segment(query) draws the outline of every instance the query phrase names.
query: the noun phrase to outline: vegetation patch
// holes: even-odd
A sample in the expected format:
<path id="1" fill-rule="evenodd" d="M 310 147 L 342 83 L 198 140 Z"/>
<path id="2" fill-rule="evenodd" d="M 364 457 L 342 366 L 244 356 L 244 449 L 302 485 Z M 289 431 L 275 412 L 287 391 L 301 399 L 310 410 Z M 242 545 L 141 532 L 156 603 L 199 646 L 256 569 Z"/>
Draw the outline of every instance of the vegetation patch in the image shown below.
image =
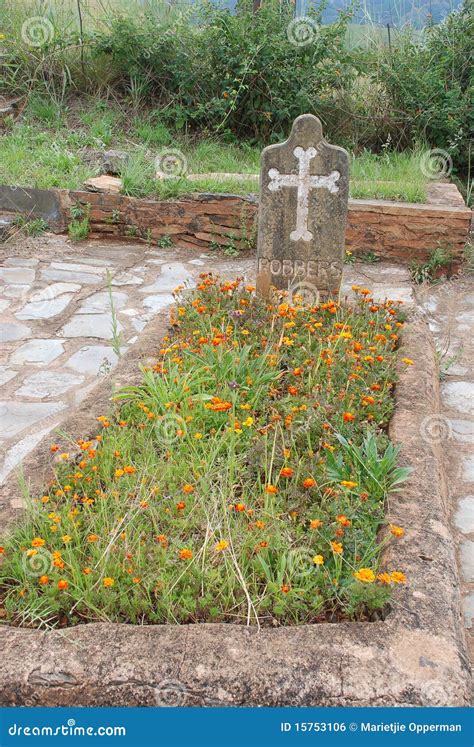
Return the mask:
<path id="1" fill-rule="evenodd" d="M 386 526 L 384 511 L 387 495 L 403 482 L 410 470 L 397 466 L 397 452 L 385 432 L 394 405 L 393 394 L 400 327 L 399 305 L 374 303 L 369 290 L 357 287 L 358 305 L 346 308 L 333 301 L 310 307 L 284 293 L 272 303 L 255 297 L 254 288 L 205 274 L 194 292 L 179 288 L 172 334 L 164 338 L 155 366 L 144 369 L 142 384 L 117 391 L 115 412 L 99 416 L 100 432 L 70 445 L 68 452 L 52 444 L 54 476 L 42 495 L 31 498 L 25 520 L 3 542 L 0 567 L 1 617 L 12 624 L 31 626 L 69 625 L 94 620 L 141 623 L 224 621 L 275 625 L 324 621 L 373 619 L 382 614 L 393 586 L 406 580 L 402 569 L 381 567 L 383 546 L 403 534 L 403 527 Z"/>

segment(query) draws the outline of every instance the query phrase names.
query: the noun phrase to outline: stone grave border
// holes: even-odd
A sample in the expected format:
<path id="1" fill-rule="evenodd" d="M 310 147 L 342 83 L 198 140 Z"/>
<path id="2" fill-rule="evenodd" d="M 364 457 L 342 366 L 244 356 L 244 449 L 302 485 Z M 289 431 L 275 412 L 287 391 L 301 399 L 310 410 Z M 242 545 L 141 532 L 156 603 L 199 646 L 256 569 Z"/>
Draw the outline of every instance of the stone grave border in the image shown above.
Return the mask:
<path id="1" fill-rule="evenodd" d="M 232 244 L 240 248 L 250 248 L 255 244 L 258 198 L 254 195 L 243 196 L 227 194 L 197 194 L 192 197 L 166 201 L 135 198 L 117 194 L 54 189 L 48 190 L 0 186 L 0 211 L 44 218 L 55 231 L 64 232 L 70 220 L 70 210 L 73 205 L 90 206 L 91 239 L 107 238 L 133 240 L 158 240 L 168 235 L 182 247 L 206 252 L 215 245 L 226 246 Z M 462 261 L 464 247 L 469 234 L 472 212 L 465 204 L 455 185 L 445 182 L 430 184 L 428 203 L 422 204 L 375 200 L 350 199 L 346 232 L 346 248 L 358 256 L 371 252 L 382 259 L 401 261 L 426 261 L 433 250 L 440 246 L 449 249 L 455 267 Z"/>
<path id="2" fill-rule="evenodd" d="M 228 624 L 212 624 L 135 626 L 123 624 L 92 623 L 61 630 L 43 631 L 0 626 L 2 665 L 0 672 L 0 706 L 81 706 L 467 706 L 469 698 L 469 663 L 466 655 L 454 542 L 449 522 L 440 444 L 429 437 L 431 420 L 438 414 L 439 392 L 437 364 L 431 336 L 423 321 L 412 321 L 405 325 L 400 354 L 414 359 L 414 366 L 399 365 L 395 412 L 390 424 L 390 438 L 401 445 L 400 463 L 415 468 L 401 492 L 390 497 L 386 518 L 407 528 L 404 538 L 390 544 L 384 553 L 384 567 L 401 568 L 408 574 L 408 585 L 396 588 L 389 613 L 383 621 L 307 625 L 260 629 Z M 168 328 L 165 313 L 150 323 L 133 348 L 62 427 L 74 439 L 96 433 L 96 416 L 110 409 L 111 381 L 119 385 L 138 382 L 138 363 L 146 364 Z M 50 435 L 24 460 L 23 475 L 34 494 L 50 475 Z M 2 491 L 3 498 L 18 496 L 17 476 L 11 476 Z"/>

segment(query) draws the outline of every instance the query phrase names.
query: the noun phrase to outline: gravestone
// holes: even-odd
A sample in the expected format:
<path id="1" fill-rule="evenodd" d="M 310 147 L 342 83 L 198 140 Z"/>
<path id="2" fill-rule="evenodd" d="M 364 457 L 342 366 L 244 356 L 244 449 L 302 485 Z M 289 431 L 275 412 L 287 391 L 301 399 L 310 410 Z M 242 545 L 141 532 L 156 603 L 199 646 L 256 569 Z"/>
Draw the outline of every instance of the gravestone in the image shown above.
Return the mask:
<path id="1" fill-rule="evenodd" d="M 267 297 L 273 288 L 289 290 L 291 296 L 302 296 L 304 302 L 313 303 L 338 295 L 342 277 L 349 184 L 349 155 L 344 149 L 329 144 L 323 139 L 321 122 L 316 116 L 305 114 L 295 119 L 289 139 L 280 144 L 269 146 L 262 151 L 257 252 L 257 292 Z"/>

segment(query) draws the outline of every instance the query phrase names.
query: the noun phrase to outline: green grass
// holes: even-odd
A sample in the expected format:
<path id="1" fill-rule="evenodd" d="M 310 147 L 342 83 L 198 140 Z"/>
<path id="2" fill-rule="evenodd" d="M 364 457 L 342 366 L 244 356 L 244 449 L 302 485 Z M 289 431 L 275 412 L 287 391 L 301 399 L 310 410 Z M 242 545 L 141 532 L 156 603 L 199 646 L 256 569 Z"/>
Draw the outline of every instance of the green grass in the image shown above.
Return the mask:
<path id="1" fill-rule="evenodd" d="M 111 101 L 96 99 L 86 102 L 72 102 L 69 109 L 53 102 L 33 96 L 22 118 L 10 124 L 9 128 L 0 138 L 2 157 L 0 161 L 0 183 L 25 187 L 79 189 L 87 178 L 96 175 L 96 167 L 82 160 L 81 149 L 90 148 L 97 150 L 112 148 L 124 149 L 131 154 L 130 162 L 123 175 L 124 193 L 132 196 L 168 199 L 199 191 L 246 194 L 258 191 L 258 184 L 253 180 L 215 179 L 211 178 L 190 182 L 186 178 L 155 180 L 155 157 L 167 149 L 179 150 L 184 156 L 188 173 L 221 173 L 258 174 L 261 148 L 246 144 L 228 144 L 211 140 L 194 140 L 179 138 L 160 120 L 158 110 L 130 117 L 128 110 Z M 374 154 L 364 151 L 351 161 L 351 197 L 385 199 L 412 202 L 426 202 L 426 179 L 418 168 L 423 149 L 410 152 Z"/>
<path id="2" fill-rule="evenodd" d="M 30 501 L 26 514 L 10 536 L 0 537 L 0 617 L 7 623 L 36 626 L 69 625 L 97 620 L 136 623 L 230 622 L 275 625 L 341 620 L 368 620 L 381 613 L 394 586 L 405 581 L 402 551 L 392 553 L 388 568 L 381 553 L 386 544 L 403 535 L 404 528 L 387 524 L 384 514 L 388 494 L 398 490 L 411 471 L 398 465 L 398 448 L 388 441 L 386 430 L 392 411 L 399 330 L 395 303 L 373 304 L 369 290 L 360 288 L 358 305 L 344 308 L 334 301 L 304 305 L 296 290 L 271 302 L 254 296 L 254 288 L 206 274 L 196 290 L 178 295 L 172 337 L 164 337 L 157 364 L 144 368 L 140 384 L 118 390 L 114 412 L 98 415 L 97 429 L 75 443 L 67 437 L 51 447 L 54 478 Z"/>

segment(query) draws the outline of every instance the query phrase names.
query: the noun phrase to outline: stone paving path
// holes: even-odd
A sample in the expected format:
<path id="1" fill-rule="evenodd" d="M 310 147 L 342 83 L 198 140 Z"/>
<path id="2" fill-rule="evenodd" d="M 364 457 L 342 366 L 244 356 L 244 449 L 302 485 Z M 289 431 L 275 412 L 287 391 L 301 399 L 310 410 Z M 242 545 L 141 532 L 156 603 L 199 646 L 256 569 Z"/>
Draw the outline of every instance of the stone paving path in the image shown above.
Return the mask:
<path id="1" fill-rule="evenodd" d="M 435 339 L 440 361 L 441 393 L 441 417 L 438 423 L 433 423 L 431 437 L 442 443 L 454 531 L 457 543 L 466 634 L 471 660 L 474 665 L 474 447 L 474 277 L 472 276 L 417 291 L 417 301 L 427 315 L 430 327 Z"/>

